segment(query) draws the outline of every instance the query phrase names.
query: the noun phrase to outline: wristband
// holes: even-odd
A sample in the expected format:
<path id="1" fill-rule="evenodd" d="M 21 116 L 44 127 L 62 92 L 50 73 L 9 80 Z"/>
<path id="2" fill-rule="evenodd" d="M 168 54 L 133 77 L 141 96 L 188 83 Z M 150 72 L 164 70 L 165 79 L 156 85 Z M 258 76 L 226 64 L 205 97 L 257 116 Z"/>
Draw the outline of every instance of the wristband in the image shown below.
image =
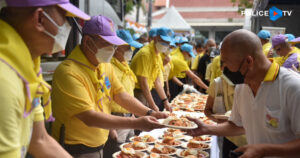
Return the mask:
<path id="1" fill-rule="evenodd" d="M 163 103 L 167 100 L 169 99 L 167 98 L 166 98 L 162 100 L 162 104 Z"/>
<path id="2" fill-rule="evenodd" d="M 148 110 L 146 114 L 147 116 L 152 115 L 150 114 L 154 111 L 151 109 L 149 111 Z"/>

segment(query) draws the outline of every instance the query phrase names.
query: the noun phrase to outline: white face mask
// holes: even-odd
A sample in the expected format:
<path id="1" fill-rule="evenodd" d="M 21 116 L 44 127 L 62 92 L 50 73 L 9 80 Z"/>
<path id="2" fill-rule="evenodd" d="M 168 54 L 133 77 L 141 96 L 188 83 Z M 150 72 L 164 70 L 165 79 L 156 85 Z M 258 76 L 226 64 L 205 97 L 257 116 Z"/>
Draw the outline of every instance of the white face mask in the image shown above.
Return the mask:
<path id="1" fill-rule="evenodd" d="M 169 46 L 161 43 L 162 42 L 156 42 L 156 44 L 155 45 L 158 52 L 166 52 L 168 50 Z"/>
<path id="2" fill-rule="evenodd" d="M 165 55 L 169 55 L 173 50 L 174 49 L 168 48 L 168 50 L 164 52 Z"/>
<path id="3" fill-rule="evenodd" d="M 134 52 L 130 50 L 126 50 L 128 51 L 125 51 L 124 56 L 124 60 L 128 62 L 129 61 L 131 60 L 133 53 Z"/>
<path id="4" fill-rule="evenodd" d="M 97 53 L 95 55 L 97 59 L 98 62 L 101 63 L 109 63 L 111 60 L 115 52 L 115 50 L 113 46 L 109 46 L 99 49 L 97 49 Z"/>
<path id="5" fill-rule="evenodd" d="M 70 24 L 66 21 L 65 22 L 62 26 L 57 25 L 55 21 L 45 12 L 42 13 L 58 28 L 58 33 L 56 35 L 52 35 L 52 34 L 45 30 L 44 31 L 44 32 L 55 40 L 51 53 L 54 53 L 59 52 L 65 49 L 65 48 L 69 34 L 71 30 L 71 28 Z"/>
<path id="6" fill-rule="evenodd" d="M 187 61 L 191 61 L 192 57 L 191 57 L 188 55 L 184 55 L 185 60 Z"/>

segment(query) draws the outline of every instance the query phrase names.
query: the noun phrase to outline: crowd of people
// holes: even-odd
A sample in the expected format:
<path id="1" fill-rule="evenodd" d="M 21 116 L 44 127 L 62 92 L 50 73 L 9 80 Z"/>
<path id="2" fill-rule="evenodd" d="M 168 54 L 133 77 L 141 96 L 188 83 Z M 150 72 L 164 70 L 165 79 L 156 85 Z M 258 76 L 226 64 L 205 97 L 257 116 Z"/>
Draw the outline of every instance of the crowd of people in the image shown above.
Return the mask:
<path id="1" fill-rule="evenodd" d="M 300 78 L 299 74 L 300 50 L 295 46 L 300 40 L 291 34 L 273 36 L 266 30 L 262 30 L 257 34 L 242 29 L 229 33 L 219 45 L 213 39 L 194 41 L 177 33 L 167 27 L 153 28 L 148 32 L 148 39 L 143 39 L 125 29 L 116 30 L 111 19 L 101 15 L 91 17 L 78 9 L 67 0 L 7 0 L 7 7 L 1 9 L 0 16 L 0 101 L 0 158 L 26 157 L 27 152 L 36 157 L 108 158 L 119 149 L 120 145 L 141 131 L 147 131 L 164 127 L 157 119 L 169 117 L 164 111 L 172 111 L 170 101 L 180 93 L 191 92 L 209 94 L 204 114 L 218 125 L 206 125 L 196 118 L 188 118 L 198 124 L 198 128 L 186 132 L 193 136 L 207 134 L 221 136 L 226 136 L 223 141 L 223 158 L 228 157 L 230 151 L 241 152 L 241 158 L 284 157 L 300 157 L 300 126 L 298 122 L 300 110 Z M 85 20 L 82 30 L 82 40 L 56 69 L 51 86 L 43 80 L 40 65 L 42 55 L 64 51 L 71 28 L 67 17 L 75 17 Z M 212 114 L 225 113 L 232 110 L 229 120 L 215 119 Z M 45 121 L 51 122 L 50 135 L 46 130 Z"/>

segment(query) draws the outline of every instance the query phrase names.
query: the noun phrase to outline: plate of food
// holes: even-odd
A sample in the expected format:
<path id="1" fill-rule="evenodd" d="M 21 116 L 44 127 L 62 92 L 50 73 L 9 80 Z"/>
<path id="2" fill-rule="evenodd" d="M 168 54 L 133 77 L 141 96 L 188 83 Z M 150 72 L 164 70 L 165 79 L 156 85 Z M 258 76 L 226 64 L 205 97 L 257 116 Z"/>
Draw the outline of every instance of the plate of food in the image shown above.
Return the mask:
<path id="1" fill-rule="evenodd" d="M 209 157 L 209 153 L 206 152 L 199 149 L 179 149 L 176 154 L 178 157 L 191 158 L 207 158 Z"/>
<path id="2" fill-rule="evenodd" d="M 146 158 L 172 158 L 170 156 L 166 155 L 162 155 L 155 153 L 150 153 L 148 157 Z"/>
<path id="3" fill-rule="evenodd" d="M 117 152 L 112 155 L 113 158 L 146 158 L 147 156 L 144 152 L 136 151 L 132 148 L 123 148 L 122 150 Z"/>
<path id="4" fill-rule="evenodd" d="M 176 154 L 177 149 L 173 147 L 169 146 L 159 145 L 160 144 L 155 144 L 152 148 L 147 151 L 150 153 L 154 153 L 162 155 L 171 155 Z"/>
<path id="5" fill-rule="evenodd" d="M 179 132 L 164 132 L 164 134 L 158 138 L 164 139 L 166 137 L 172 137 L 176 139 L 177 140 L 189 140 L 193 138 L 190 136 L 184 135 L 183 133 Z"/>
<path id="6" fill-rule="evenodd" d="M 189 119 L 184 118 L 170 117 L 169 117 L 165 119 L 160 119 L 158 120 L 159 122 L 167 127 L 179 129 L 195 129 L 199 126 L 193 122 L 188 120 Z"/>
<path id="7" fill-rule="evenodd" d="M 181 146 L 182 142 L 178 140 L 177 140 L 173 137 L 168 136 L 166 137 L 165 137 L 161 140 L 157 141 L 156 144 L 167 146 L 171 146 L 176 147 Z"/>
<path id="8" fill-rule="evenodd" d="M 144 151 L 148 150 L 149 146 L 147 143 L 143 142 L 133 141 L 135 142 L 125 143 L 121 144 L 120 147 L 121 149 L 126 148 L 132 148 L 136 151 Z"/>
<path id="9" fill-rule="evenodd" d="M 153 143 L 157 140 L 155 138 L 149 135 L 146 135 L 142 136 L 134 136 L 129 139 L 129 140 L 133 142 L 134 141 L 142 142 L 149 143 Z"/>
<path id="10" fill-rule="evenodd" d="M 195 111 L 204 111 L 205 109 L 205 104 L 206 106 L 205 102 L 202 101 L 202 102 L 195 103 L 192 107 Z"/>
<path id="11" fill-rule="evenodd" d="M 211 148 L 210 144 L 199 141 L 192 140 L 188 140 L 190 141 L 183 143 L 182 147 L 185 148 L 195 148 L 199 149 L 206 150 Z"/>
<path id="12" fill-rule="evenodd" d="M 211 139 L 213 139 L 209 136 L 196 136 L 191 139 L 190 140 L 198 141 L 203 142 L 211 142 Z"/>

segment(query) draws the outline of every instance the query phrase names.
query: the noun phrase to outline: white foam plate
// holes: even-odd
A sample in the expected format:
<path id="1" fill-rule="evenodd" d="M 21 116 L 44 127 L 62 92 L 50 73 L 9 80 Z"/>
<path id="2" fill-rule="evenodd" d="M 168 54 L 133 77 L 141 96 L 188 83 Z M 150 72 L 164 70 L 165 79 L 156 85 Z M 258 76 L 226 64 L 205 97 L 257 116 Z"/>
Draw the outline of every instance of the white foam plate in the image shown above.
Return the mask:
<path id="1" fill-rule="evenodd" d="M 146 158 L 147 157 L 146 153 L 138 151 L 136 153 L 142 157 L 140 158 Z M 120 151 L 116 152 L 111 156 L 114 158 L 118 158 L 118 155 L 122 152 Z"/>
<path id="2" fill-rule="evenodd" d="M 192 125 L 193 126 L 187 127 L 180 126 L 168 125 L 169 121 L 165 119 L 159 119 L 159 121 L 158 119 L 159 123 L 167 127 L 178 129 L 186 129 L 184 130 L 189 129 L 195 129 L 199 126 L 193 122 L 192 123 L 191 121 Z"/>
<path id="3" fill-rule="evenodd" d="M 209 146 L 206 148 L 198 148 L 196 149 L 207 150 L 211 148 L 211 145 L 207 143 L 201 142 L 201 144 L 205 144 Z M 190 148 L 188 147 L 187 146 L 189 142 L 184 142 L 183 144 L 182 142 L 182 147 L 185 148 Z M 191 148 L 194 149 L 196 148 Z"/>
<path id="4" fill-rule="evenodd" d="M 182 156 L 181 153 L 182 152 L 188 149 L 178 149 L 176 153 L 177 156 L 183 158 L 186 156 Z M 209 157 L 209 153 L 201 150 L 199 149 L 192 149 L 194 150 L 198 150 L 196 151 L 200 152 L 205 155 L 205 158 L 208 158 Z M 196 154 L 195 156 L 197 156 Z"/>
<path id="5" fill-rule="evenodd" d="M 145 149 L 136 150 L 135 148 L 135 151 L 147 151 L 150 146 L 146 143 L 145 142 L 141 142 L 141 143 L 145 143 L 146 147 Z M 130 143 L 124 143 L 120 145 L 121 150 L 122 150 L 124 145 L 128 144 Z M 134 142 L 129 142 L 132 143 Z"/>

